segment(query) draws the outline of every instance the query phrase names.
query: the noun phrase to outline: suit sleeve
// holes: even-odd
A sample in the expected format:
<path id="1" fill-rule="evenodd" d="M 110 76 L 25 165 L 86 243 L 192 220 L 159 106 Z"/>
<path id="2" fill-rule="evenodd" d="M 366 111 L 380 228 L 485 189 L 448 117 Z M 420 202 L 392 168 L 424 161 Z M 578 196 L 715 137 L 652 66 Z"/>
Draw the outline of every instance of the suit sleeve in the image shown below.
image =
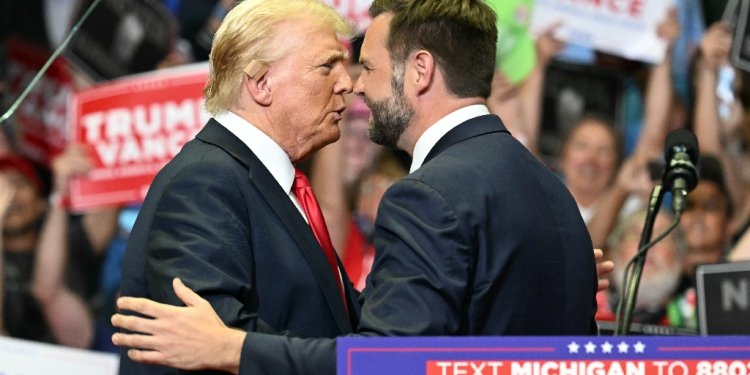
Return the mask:
<path id="1" fill-rule="evenodd" d="M 233 180 L 232 165 L 226 166 L 219 163 L 198 163 L 187 166 L 174 176 L 158 203 L 148 237 L 146 270 L 149 293 L 158 302 L 181 306 L 182 302 L 175 294 L 171 282 L 177 276 L 190 288 L 210 302 L 215 311 L 227 325 L 251 332 L 255 331 L 274 332 L 270 327 L 260 322 L 252 306 L 256 300 L 253 282 L 253 261 L 249 238 L 250 232 L 247 209 L 237 183 Z"/>
<path id="2" fill-rule="evenodd" d="M 450 204 L 435 190 L 422 182 L 402 179 L 387 191 L 381 202 L 376 223 L 376 260 L 362 296 L 364 300 L 359 334 L 350 336 L 405 336 L 458 334 L 465 313 L 463 309 L 470 270 L 470 250 L 464 229 Z M 306 339 L 251 333 L 244 342 L 240 366 L 240 375 L 249 375 L 268 372 L 280 374 L 336 374 L 336 339 Z"/>
<path id="3" fill-rule="evenodd" d="M 459 334 L 462 327 L 462 317 L 466 316 L 465 299 L 473 270 L 473 265 L 467 233 L 451 204 L 433 188 L 421 181 L 405 179 L 395 184 L 385 194 L 380 204 L 376 222 L 375 244 L 376 254 L 375 261 L 364 292 L 364 302 L 359 333 L 370 333 L 383 336 L 421 336 Z"/>

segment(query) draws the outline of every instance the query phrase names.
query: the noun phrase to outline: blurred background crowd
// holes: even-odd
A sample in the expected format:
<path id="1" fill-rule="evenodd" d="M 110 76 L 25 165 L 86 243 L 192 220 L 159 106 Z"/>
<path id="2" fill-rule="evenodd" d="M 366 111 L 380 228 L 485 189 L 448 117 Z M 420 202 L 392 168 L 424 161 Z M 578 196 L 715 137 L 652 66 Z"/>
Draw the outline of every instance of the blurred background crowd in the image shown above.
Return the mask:
<path id="1" fill-rule="evenodd" d="M 634 321 L 696 330 L 695 265 L 750 260 L 750 109 L 750 75 L 729 63 L 733 26 L 720 20 L 727 2 L 723 0 L 678 0 L 655 32 L 669 46 L 663 62 L 653 65 L 625 59 L 555 39 L 556 24 L 533 37 L 519 16 L 533 8 L 533 0 L 500 0 L 497 69 L 488 105 L 492 113 L 499 115 L 514 136 L 564 180 L 576 201 L 596 248 L 602 248 L 615 265 L 610 289 L 598 294 L 599 320 L 613 320 L 624 266 L 636 251 L 645 217 L 646 203 L 664 168 L 663 147 L 667 133 L 678 128 L 692 129 L 701 146 L 700 183 L 689 195 L 681 226 L 649 252 Z M 103 351 L 116 351 L 109 340 L 113 328 L 109 324 L 119 286 L 120 262 L 127 238 L 138 211 L 138 204 L 72 213 L 65 204 L 70 177 L 86 174 L 92 167 L 87 148 L 70 143 L 46 163 L 31 159 L 17 148 L 18 121 L 11 118 L 0 133 L 0 335 Z M 374 257 L 372 240 L 378 204 L 386 188 L 408 173 L 409 156 L 371 144 L 367 136 L 369 111 L 361 98 L 350 94 L 340 141 L 325 148 L 300 167 L 307 171 L 327 222 L 333 244 L 357 289 L 363 288 Z M 161 18 L 148 28 L 122 21 L 120 33 L 155 37 L 151 53 L 120 47 L 120 55 L 147 54 L 137 72 L 167 68 L 207 60 L 213 35 L 236 0 L 151 0 Z M 19 39 L 49 53 L 60 45 L 86 5 L 92 2 L 84 0 L 0 0 L 0 108 L 4 112 L 17 96 L 7 47 Z M 72 64 L 66 66 L 74 91 L 121 76 L 123 72 L 88 69 Z M 357 51 L 361 37 L 345 42 L 353 53 L 347 68 L 354 81 L 361 72 Z M 655 234 L 667 228 L 672 218 L 664 208 L 655 224 Z M 89 49 L 85 38 L 79 38 L 70 49 Z M 345 1 L 328 0 L 333 6 Z"/>

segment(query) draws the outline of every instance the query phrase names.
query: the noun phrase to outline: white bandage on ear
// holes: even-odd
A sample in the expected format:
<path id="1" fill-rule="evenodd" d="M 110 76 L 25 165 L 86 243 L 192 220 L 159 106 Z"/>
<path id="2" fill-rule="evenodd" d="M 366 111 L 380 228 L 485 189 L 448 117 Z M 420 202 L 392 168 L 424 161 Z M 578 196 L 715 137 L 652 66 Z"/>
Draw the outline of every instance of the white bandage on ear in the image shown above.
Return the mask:
<path id="1" fill-rule="evenodd" d="M 243 71 L 249 76 L 249 78 L 257 82 L 259 80 L 265 75 L 269 68 L 269 66 L 263 63 L 259 62 L 253 59 Z"/>

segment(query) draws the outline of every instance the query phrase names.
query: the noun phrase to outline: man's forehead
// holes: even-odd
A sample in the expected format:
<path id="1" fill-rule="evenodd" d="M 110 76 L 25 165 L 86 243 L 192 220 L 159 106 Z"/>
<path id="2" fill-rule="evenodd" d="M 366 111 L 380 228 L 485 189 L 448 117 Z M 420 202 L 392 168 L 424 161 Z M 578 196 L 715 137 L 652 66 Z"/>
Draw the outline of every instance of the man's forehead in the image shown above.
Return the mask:
<path id="1" fill-rule="evenodd" d="M 363 50 L 372 48 L 378 46 L 385 48 L 390 22 L 393 16 L 389 13 L 387 14 L 381 14 L 375 18 L 366 32 L 364 38 L 362 48 Z"/>
<path id="2" fill-rule="evenodd" d="M 274 43 L 286 46 L 289 48 L 290 55 L 297 55 L 293 58 L 326 58 L 335 54 L 340 54 L 346 57 L 347 51 L 342 45 L 335 31 L 332 26 L 318 21 L 302 18 L 304 19 L 286 20 L 280 25 L 279 30 L 274 37 Z"/>
<path id="3" fill-rule="evenodd" d="M 310 38 L 302 39 L 282 60 L 296 61 L 296 63 L 320 65 L 319 64 L 331 63 L 344 60 L 348 58 L 349 54 L 345 47 L 341 43 L 336 36 L 331 38 Z"/>

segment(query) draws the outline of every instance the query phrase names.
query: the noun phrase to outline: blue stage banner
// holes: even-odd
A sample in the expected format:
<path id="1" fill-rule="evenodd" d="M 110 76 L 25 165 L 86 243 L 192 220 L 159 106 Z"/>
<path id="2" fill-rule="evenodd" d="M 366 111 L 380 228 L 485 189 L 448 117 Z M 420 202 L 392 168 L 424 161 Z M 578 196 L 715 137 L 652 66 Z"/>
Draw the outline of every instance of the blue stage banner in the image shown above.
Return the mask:
<path id="1" fill-rule="evenodd" d="M 373 375 L 378 374 L 421 375 L 750 375 L 750 336 L 681 337 L 657 337 L 637 336 L 615 337 L 425 337 L 403 338 L 338 338 L 337 375 Z"/>

